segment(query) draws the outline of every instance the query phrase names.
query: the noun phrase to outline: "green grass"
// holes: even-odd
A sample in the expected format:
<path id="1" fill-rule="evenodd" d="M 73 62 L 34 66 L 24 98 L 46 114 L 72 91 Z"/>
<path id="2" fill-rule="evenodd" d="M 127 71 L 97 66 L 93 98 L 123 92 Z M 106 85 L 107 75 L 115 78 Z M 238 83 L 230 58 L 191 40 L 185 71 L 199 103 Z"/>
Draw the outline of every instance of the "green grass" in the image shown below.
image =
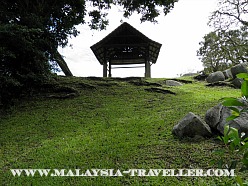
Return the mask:
<path id="1" fill-rule="evenodd" d="M 146 86 L 138 86 L 116 79 L 91 80 L 86 78 L 57 78 L 60 84 L 73 87 L 79 90 L 81 96 L 69 99 L 58 99 L 46 98 L 41 94 L 24 100 L 13 108 L 0 119 L 0 157 L 1 177 L 0 182 L 4 185 L 208 185 L 212 183 L 214 178 L 180 177 L 132 177 L 128 176 L 118 177 L 29 177 L 25 176 L 15 177 L 11 175 L 10 169 L 18 168 L 23 169 L 90 169 L 94 168 L 101 169 L 118 169 L 122 170 L 133 169 L 167 169 L 194 168 L 205 169 L 214 168 L 209 162 L 216 157 L 212 155 L 212 151 L 223 146 L 213 138 L 204 140 L 194 139 L 188 139 L 180 140 L 174 137 L 171 132 L 174 125 L 189 112 L 193 112 L 203 117 L 207 110 L 218 103 L 220 98 L 229 96 L 240 97 L 240 91 L 226 87 L 207 87 L 201 82 L 196 82 L 178 87 L 168 87 L 163 84 L 165 79 L 150 79 L 146 81 L 161 83 L 164 89 L 172 90 L 176 95 L 156 93 L 145 91 Z M 85 87 L 81 84 L 93 85 L 95 89 Z M 229 178 L 220 177 L 218 181 L 224 181 Z"/>

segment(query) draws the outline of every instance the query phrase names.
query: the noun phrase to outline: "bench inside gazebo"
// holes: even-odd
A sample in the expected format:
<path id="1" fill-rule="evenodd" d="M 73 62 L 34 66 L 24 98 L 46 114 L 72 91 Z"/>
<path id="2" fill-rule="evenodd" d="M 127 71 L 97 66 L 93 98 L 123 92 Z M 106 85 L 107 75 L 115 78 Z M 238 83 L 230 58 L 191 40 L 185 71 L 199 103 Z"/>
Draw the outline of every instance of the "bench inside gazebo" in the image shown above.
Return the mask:
<path id="1" fill-rule="evenodd" d="M 151 65 L 156 63 L 159 53 L 160 49 L 162 45 L 161 44 L 150 39 L 129 24 L 125 22 L 118 27 L 104 38 L 92 46 L 90 47 L 100 64 L 103 65 L 103 77 L 111 77 L 111 69 L 116 68 L 130 68 L 145 67 L 145 77 L 151 77 Z"/>

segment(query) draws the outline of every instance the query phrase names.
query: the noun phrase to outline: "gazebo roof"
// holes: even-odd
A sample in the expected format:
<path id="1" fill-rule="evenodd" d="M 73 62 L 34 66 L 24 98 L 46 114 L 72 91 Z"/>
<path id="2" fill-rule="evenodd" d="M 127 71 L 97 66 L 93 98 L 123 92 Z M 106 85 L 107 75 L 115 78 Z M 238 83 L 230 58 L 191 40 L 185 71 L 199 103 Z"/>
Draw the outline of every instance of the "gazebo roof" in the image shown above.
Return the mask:
<path id="1" fill-rule="evenodd" d="M 93 52 L 98 60 L 102 66 L 107 61 L 111 61 L 111 64 L 136 64 L 145 63 L 145 59 L 153 63 L 156 63 L 159 53 L 160 49 L 162 45 L 161 44 L 150 39 L 139 31 L 126 22 L 124 22 L 118 27 L 104 38 L 92 46 L 90 47 Z"/>

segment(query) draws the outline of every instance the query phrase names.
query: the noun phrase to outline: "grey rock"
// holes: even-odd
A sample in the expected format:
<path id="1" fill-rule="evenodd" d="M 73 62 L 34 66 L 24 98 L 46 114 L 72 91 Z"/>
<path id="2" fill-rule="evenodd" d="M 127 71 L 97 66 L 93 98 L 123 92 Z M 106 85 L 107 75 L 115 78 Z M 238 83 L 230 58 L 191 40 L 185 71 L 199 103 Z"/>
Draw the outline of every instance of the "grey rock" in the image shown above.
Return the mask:
<path id="1" fill-rule="evenodd" d="M 221 119 L 221 112 L 223 108 L 223 105 L 221 104 L 219 104 L 211 108 L 206 112 L 205 117 L 205 121 L 211 128 L 216 129 L 217 129 L 217 125 L 218 125 Z"/>
<path id="2" fill-rule="evenodd" d="M 225 76 L 224 75 L 221 71 L 216 71 L 218 72 L 211 73 L 206 79 L 206 80 L 208 83 L 212 83 L 220 81 L 224 81 L 225 80 Z"/>
<path id="3" fill-rule="evenodd" d="M 183 84 L 177 81 L 173 80 L 166 80 L 166 85 L 171 86 L 182 86 Z"/>
<path id="4" fill-rule="evenodd" d="M 239 78 L 236 78 L 232 80 L 231 83 L 232 84 L 237 88 L 241 88 L 241 86 L 243 82 L 243 80 Z"/>
<path id="5" fill-rule="evenodd" d="M 223 73 L 225 77 L 225 79 L 228 79 L 231 78 L 229 79 L 233 78 L 232 74 L 231 69 L 225 69 L 227 70 L 223 71 Z"/>
<path id="6" fill-rule="evenodd" d="M 248 72 L 247 65 L 248 64 L 243 63 L 245 64 L 239 64 L 232 67 L 231 66 L 231 71 L 233 78 L 236 78 L 236 75 L 240 73 L 247 73 Z"/>
<path id="7" fill-rule="evenodd" d="M 244 112 L 242 113 L 241 113 L 240 117 L 237 118 L 228 122 L 227 123 L 224 119 L 222 122 L 221 121 L 217 128 L 221 134 L 224 134 L 224 128 L 227 124 L 228 125 L 231 127 L 238 129 L 240 135 L 243 131 L 245 133 L 245 137 L 248 137 L 248 113 Z M 229 112 L 231 113 L 231 112 L 226 110 L 224 111 L 223 112 L 224 117 L 226 116 L 230 116 Z M 222 107 L 225 108 L 227 107 Z M 229 110 L 228 107 L 227 109 Z"/>
<path id="8" fill-rule="evenodd" d="M 224 127 L 228 122 L 226 120 L 231 114 L 231 110 L 227 107 L 223 106 L 221 112 L 221 113 L 220 119 L 217 126 L 216 127 L 217 130 L 222 134 L 224 134 Z"/>
<path id="9" fill-rule="evenodd" d="M 208 110 L 205 116 L 205 120 L 208 125 L 213 129 L 218 131 L 222 134 L 224 134 L 224 128 L 227 124 L 228 125 L 237 129 L 238 129 L 240 134 L 243 132 L 245 133 L 248 138 L 248 113 L 246 112 L 242 112 L 240 116 L 240 117 L 230 121 L 226 121 L 226 120 L 231 114 L 231 110 L 227 107 L 224 106 L 220 104 L 219 104 L 214 107 Z M 243 109 L 240 107 L 236 107 L 240 110 Z"/>
<path id="10" fill-rule="evenodd" d="M 197 135 L 197 136 L 210 137 L 212 134 L 210 127 L 198 116 L 191 112 L 190 112 L 176 125 L 174 127 L 172 131 L 172 133 L 180 138 L 185 137 L 193 137 Z"/>
<path id="11" fill-rule="evenodd" d="M 240 117 L 237 118 L 233 120 L 228 123 L 230 127 L 234 127 L 234 128 L 238 129 L 240 134 L 243 133 L 245 133 L 245 137 L 248 137 L 248 113 L 246 112 L 242 112 L 244 113 L 241 113 Z"/>

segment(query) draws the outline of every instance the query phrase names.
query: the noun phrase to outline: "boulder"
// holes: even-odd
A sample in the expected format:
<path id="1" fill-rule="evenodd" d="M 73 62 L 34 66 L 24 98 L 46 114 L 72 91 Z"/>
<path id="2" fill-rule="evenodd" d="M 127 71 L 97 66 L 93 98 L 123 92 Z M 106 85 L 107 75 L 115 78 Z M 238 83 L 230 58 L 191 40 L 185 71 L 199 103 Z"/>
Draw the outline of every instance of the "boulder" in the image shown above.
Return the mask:
<path id="1" fill-rule="evenodd" d="M 231 126 L 229 127 L 233 127 L 237 129 L 238 129 L 240 134 L 243 133 L 245 133 L 245 137 L 248 137 L 248 113 L 246 112 L 242 112 L 244 113 L 241 113 L 240 117 L 237 118 L 233 120 L 228 123 Z"/>
<path id="2" fill-rule="evenodd" d="M 229 116 L 231 115 L 230 109 L 223 107 L 224 108 L 222 112 L 223 117 L 225 117 L 226 118 L 222 120 L 217 127 L 218 131 L 222 134 L 224 134 L 224 129 L 225 125 L 229 125 L 231 127 L 238 129 L 240 135 L 243 131 L 245 133 L 245 137 L 248 137 L 248 113 L 245 112 L 241 113 L 240 117 L 237 118 L 233 120 L 227 122 L 225 119 Z"/>
<path id="3" fill-rule="evenodd" d="M 232 80 L 231 83 L 232 84 L 233 84 L 235 88 L 241 88 L 241 86 L 243 82 L 243 80 L 239 78 L 236 78 Z"/>
<path id="4" fill-rule="evenodd" d="M 173 80 L 166 80 L 166 85 L 171 86 L 182 86 L 183 84 L 177 81 Z"/>
<path id="5" fill-rule="evenodd" d="M 247 73 L 248 72 L 247 65 L 246 63 L 242 64 L 239 64 L 232 67 L 231 66 L 231 71 L 233 78 L 236 78 L 236 75 L 240 73 Z"/>
<path id="6" fill-rule="evenodd" d="M 225 79 L 232 79 L 233 78 L 232 74 L 231 69 L 225 69 L 227 70 L 223 71 L 223 73 L 225 77 Z"/>
<path id="7" fill-rule="evenodd" d="M 219 131 L 217 132 L 223 134 L 224 128 L 227 122 L 226 120 L 231 114 L 231 110 L 227 107 L 226 107 L 221 104 L 219 104 L 211 108 L 206 112 L 205 117 L 205 122 L 211 127 L 213 131 Z"/>
<path id="8" fill-rule="evenodd" d="M 210 127 L 198 116 L 191 112 L 190 112 L 176 125 L 174 127 L 172 131 L 172 133 L 180 138 L 185 137 L 192 137 L 197 136 L 210 137 L 212 134 Z"/>
<path id="9" fill-rule="evenodd" d="M 206 79 L 206 80 L 208 83 L 212 83 L 220 81 L 224 81 L 225 80 L 225 76 L 224 75 L 221 71 L 216 71 L 218 72 L 211 73 Z"/>
<path id="10" fill-rule="evenodd" d="M 240 117 L 230 121 L 226 121 L 226 120 L 231 114 L 231 110 L 227 107 L 226 107 L 221 104 L 219 104 L 208 110 L 205 116 L 205 121 L 214 131 L 218 131 L 219 133 L 224 134 L 224 129 L 225 125 L 228 125 L 237 129 L 238 129 L 240 134 L 243 132 L 247 135 L 245 136 L 248 137 L 248 113 L 246 112 L 241 113 Z M 236 107 L 239 109 L 242 109 L 238 107 Z"/>
<path id="11" fill-rule="evenodd" d="M 211 108 L 206 112 L 205 117 L 205 121 L 211 128 L 216 130 L 217 128 L 217 126 L 222 118 L 221 117 L 221 112 L 223 108 L 223 105 L 221 104 L 219 104 Z"/>

